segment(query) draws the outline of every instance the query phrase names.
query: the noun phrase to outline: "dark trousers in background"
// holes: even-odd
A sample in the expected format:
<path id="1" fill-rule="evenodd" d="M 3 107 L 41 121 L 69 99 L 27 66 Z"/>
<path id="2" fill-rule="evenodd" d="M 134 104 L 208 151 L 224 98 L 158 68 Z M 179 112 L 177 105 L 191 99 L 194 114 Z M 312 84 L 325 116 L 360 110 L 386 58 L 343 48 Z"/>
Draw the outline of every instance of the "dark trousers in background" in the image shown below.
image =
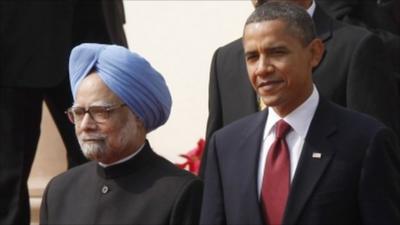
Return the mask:
<path id="1" fill-rule="evenodd" d="M 27 183 L 33 162 L 40 134 L 40 130 L 42 111 L 42 103 L 45 101 L 64 142 L 67 152 L 68 167 L 70 168 L 83 163 L 87 161 L 81 152 L 74 131 L 73 124 L 70 123 L 64 112 L 73 102 L 68 79 L 65 79 L 62 83 L 57 86 L 50 88 L 10 88 L 0 87 L 0 221 L 5 224 L 29 224 L 30 218 L 30 214 L 29 197 Z"/>

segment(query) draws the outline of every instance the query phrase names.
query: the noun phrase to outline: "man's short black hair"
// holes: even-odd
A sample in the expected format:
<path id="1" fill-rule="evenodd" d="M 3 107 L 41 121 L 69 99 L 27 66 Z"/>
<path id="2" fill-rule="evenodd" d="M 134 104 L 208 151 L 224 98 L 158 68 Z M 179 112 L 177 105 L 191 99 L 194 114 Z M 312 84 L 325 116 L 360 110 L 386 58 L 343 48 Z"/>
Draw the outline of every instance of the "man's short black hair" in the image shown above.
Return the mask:
<path id="1" fill-rule="evenodd" d="M 249 24 L 262 22 L 267 21 L 275 20 L 279 20 L 283 21 L 287 23 L 287 28 L 289 32 L 300 40 L 304 45 L 308 45 L 310 42 L 316 38 L 316 33 L 314 24 L 312 19 L 305 9 L 295 3 L 284 1 L 271 1 L 263 4 L 257 7 L 254 11 L 248 18 L 246 22 L 246 26 Z"/>

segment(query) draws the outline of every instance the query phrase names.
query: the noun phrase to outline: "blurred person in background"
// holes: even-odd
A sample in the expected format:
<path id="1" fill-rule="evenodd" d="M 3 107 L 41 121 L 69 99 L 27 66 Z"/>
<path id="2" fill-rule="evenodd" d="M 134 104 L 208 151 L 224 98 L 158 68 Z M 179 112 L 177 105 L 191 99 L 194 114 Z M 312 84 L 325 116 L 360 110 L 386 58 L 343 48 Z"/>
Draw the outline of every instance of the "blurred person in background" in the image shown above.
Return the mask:
<path id="1" fill-rule="evenodd" d="M 72 125 L 65 116 L 64 111 L 73 102 L 69 84 L 67 69 L 68 56 L 73 46 L 83 42 L 114 43 L 122 45 L 127 44 L 123 28 L 125 22 L 123 4 L 121 0 L 55 0 L 33 1 L 0 1 L 0 150 L 0 224 L 30 224 L 30 212 L 27 182 L 30 173 L 40 134 L 40 128 L 43 102 L 45 102 L 60 133 L 67 151 L 68 169 L 87 161 L 82 154 L 74 133 Z"/>

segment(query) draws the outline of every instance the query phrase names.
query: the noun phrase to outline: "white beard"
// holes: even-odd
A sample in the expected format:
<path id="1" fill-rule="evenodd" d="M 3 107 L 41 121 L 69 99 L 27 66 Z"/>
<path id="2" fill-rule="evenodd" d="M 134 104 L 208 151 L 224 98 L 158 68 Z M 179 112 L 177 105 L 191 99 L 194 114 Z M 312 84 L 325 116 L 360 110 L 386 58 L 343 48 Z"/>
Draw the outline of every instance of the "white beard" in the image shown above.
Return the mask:
<path id="1" fill-rule="evenodd" d="M 89 159 L 98 161 L 102 158 L 103 158 L 106 153 L 107 149 L 105 144 L 104 142 L 96 143 L 83 143 L 81 142 L 80 144 L 82 153 L 83 153 L 85 157 Z"/>
<path id="2" fill-rule="evenodd" d="M 127 122 L 120 132 L 119 134 L 119 138 L 118 142 L 119 148 L 115 146 L 113 148 L 106 143 L 107 136 L 99 135 L 100 134 L 90 135 L 90 137 L 95 138 L 102 139 L 95 142 L 82 142 L 83 137 L 79 139 L 79 143 L 81 147 L 81 150 L 85 157 L 91 160 L 102 161 L 102 159 L 105 159 L 114 154 L 116 155 L 120 154 L 121 149 L 124 149 L 132 139 L 132 138 L 136 138 L 137 132 L 137 128 L 132 122 Z"/>

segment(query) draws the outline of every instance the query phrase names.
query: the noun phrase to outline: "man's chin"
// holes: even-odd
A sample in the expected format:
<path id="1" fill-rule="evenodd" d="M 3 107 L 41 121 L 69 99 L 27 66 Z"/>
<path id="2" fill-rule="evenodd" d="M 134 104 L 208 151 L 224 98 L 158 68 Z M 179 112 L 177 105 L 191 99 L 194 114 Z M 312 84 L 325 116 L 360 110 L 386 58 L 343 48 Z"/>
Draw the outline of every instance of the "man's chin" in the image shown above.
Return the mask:
<path id="1" fill-rule="evenodd" d="M 102 158 L 105 153 L 105 147 L 103 144 L 93 143 L 83 143 L 85 144 L 81 144 L 81 150 L 85 157 L 91 160 L 95 160 L 98 161 Z"/>

